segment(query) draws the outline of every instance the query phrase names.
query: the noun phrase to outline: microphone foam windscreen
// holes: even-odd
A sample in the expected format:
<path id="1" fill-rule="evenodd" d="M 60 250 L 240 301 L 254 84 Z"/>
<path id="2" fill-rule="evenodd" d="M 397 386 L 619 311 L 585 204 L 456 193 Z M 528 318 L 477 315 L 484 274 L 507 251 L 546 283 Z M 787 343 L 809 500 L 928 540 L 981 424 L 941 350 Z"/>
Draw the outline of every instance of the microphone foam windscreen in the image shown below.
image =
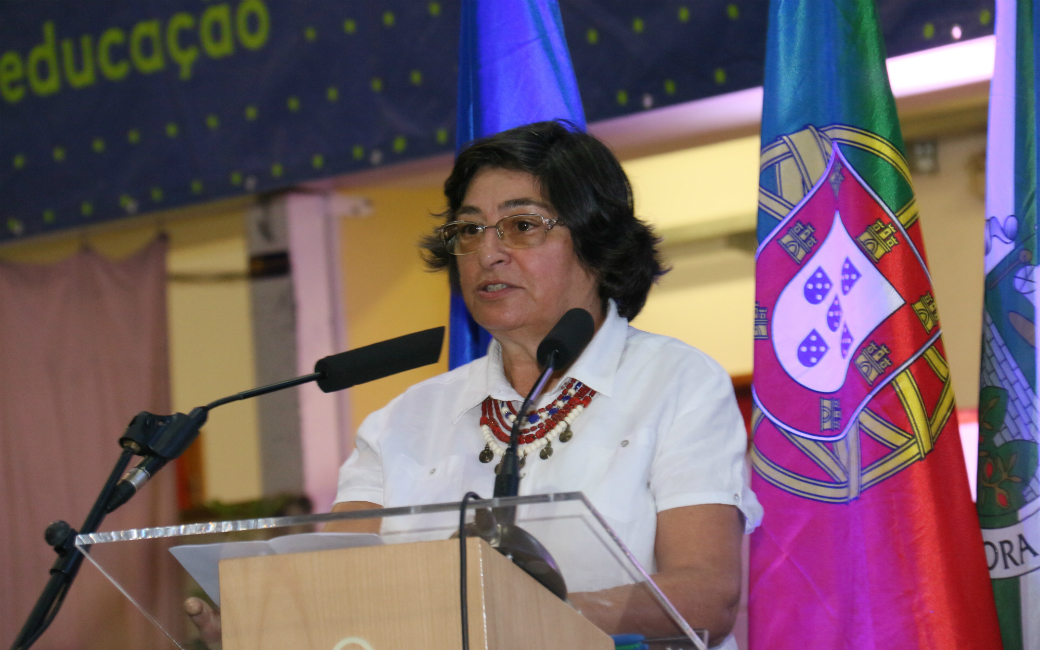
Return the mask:
<path id="1" fill-rule="evenodd" d="M 593 336 L 595 328 L 593 319 L 589 311 L 579 308 L 575 308 L 567 311 L 540 344 L 537 351 L 537 361 L 542 368 L 546 367 L 551 353 L 556 351 L 555 368 L 564 368 L 578 358 Z"/>
<path id="2" fill-rule="evenodd" d="M 445 327 L 438 327 L 392 339 L 323 358 L 316 363 L 314 371 L 323 375 L 317 382 L 321 390 L 327 393 L 336 391 L 437 362 L 442 349 Z"/>

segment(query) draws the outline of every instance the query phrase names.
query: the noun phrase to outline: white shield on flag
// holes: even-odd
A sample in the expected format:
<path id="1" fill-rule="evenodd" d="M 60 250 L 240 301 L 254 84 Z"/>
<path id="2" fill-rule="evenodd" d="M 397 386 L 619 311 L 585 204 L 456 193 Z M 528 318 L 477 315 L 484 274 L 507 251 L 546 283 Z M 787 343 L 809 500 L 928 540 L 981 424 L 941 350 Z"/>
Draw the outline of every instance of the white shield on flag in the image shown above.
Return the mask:
<path id="1" fill-rule="evenodd" d="M 833 224 L 824 242 L 812 257 L 805 260 L 803 267 L 781 291 L 774 312 L 772 341 L 777 358 L 785 372 L 800 385 L 817 392 L 830 393 L 842 388 L 855 351 L 876 327 L 903 305 L 905 301 L 856 244 L 843 225 L 840 214 L 835 212 Z"/>

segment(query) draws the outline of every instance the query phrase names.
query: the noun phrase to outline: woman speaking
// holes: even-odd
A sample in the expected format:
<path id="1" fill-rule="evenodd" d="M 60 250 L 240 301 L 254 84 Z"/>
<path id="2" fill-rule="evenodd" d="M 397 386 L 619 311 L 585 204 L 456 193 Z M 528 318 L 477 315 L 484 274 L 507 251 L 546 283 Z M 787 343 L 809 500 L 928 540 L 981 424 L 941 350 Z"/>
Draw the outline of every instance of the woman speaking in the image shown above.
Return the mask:
<path id="1" fill-rule="evenodd" d="M 488 495 L 517 409 L 540 375 L 536 352 L 541 341 L 568 310 L 581 307 L 592 315 L 596 332 L 579 359 L 554 374 L 521 428 L 522 494 L 584 491 L 692 627 L 709 630 L 711 642 L 735 648 L 731 632 L 738 608 L 741 584 L 741 536 L 759 524 L 763 512 L 748 484 L 745 460 L 746 436 L 728 375 L 705 354 L 675 339 L 643 332 L 627 325 L 642 309 L 650 288 L 663 271 L 652 230 L 635 217 L 631 187 L 614 154 L 593 137 L 554 121 L 524 126 L 475 142 L 461 152 L 445 185 L 447 207 L 442 225 L 422 242 L 429 268 L 446 271 L 452 290 L 462 296 L 473 318 L 494 337 L 485 357 L 413 386 L 364 421 L 357 434 L 357 448 L 341 469 L 336 511 L 457 501 L 468 491 Z M 675 629 L 646 590 L 632 585 L 571 595 L 572 604 L 607 633 L 667 634 Z M 378 520 L 330 524 L 327 530 L 378 532 Z"/>

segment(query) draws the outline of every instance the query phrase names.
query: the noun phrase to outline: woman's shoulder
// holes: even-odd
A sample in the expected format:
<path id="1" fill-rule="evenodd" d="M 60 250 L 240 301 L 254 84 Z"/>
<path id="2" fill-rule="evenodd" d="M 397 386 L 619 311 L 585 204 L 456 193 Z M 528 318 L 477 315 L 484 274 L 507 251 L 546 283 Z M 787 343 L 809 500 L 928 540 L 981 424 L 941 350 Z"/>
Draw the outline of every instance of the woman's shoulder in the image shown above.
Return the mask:
<path id="1" fill-rule="evenodd" d="M 386 405 L 383 409 L 410 408 L 420 405 L 437 403 L 458 395 L 474 382 L 476 377 L 482 377 L 486 372 L 486 357 L 482 357 L 461 366 L 426 379 L 410 386 Z"/>
<path id="2" fill-rule="evenodd" d="M 679 339 L 638 329 L 629 325 L 625 347 L 625 363 L 651 364 L 661 369 L 672 368 L 694 372 L 716 374 L 723 376 L 729 376 L 719 363 L 703 351 Z"/>
<path id="3" fill-rule="evenodd" d="M 416 430 L 424 430 L 433 422 L 454 420 L 454 411 L 462 408 L 469 392 L 466 388 L 473 385 L 475 373 L 482 372 L 480 359 L 413 384 L 382 407 L 372 412 L 365 418 L 358 431 L 358 436 L 376 439 L 389 431 L 406 432 Z"/>

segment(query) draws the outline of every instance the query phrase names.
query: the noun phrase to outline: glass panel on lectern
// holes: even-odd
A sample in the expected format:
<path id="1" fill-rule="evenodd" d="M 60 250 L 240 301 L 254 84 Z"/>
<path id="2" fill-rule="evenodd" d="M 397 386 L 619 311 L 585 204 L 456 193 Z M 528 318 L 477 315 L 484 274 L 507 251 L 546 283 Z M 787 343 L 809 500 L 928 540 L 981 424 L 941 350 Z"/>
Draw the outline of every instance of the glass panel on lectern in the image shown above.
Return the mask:
<path id="1" fill-rule="evenodd" d="M 219 561 L 233 558 L 294 553 L 342 548 L 446 541 L 459 534 L 460 503 L 424 505 L 405 508 L 220 522 L 80 535 L 76 542 L 90 561 L 164 633 L 169 648 L 204 649 L 193 626 L 178 606 L 186 597 L 195 596 L 220 604 Z M 608 524 L 580 492 L 474 501 L 466 503 L 467 537 L 482 537 L 556 594 L 564 583 L 569 604 L 608 634 L 641 634 L 651 650 L 705 648 L 707 633 L 691 629 L 648 576 L 651 568 L 641 568 Z M 155 572 L 175 571 L 180 578 L 176 594 L 155 594 L 155 583 L 139 576 L 135 582 L 116 578 L 121 557 L 131 544 L 144 545 L 156 561 Z M 381 519 L 380 535 L 315 533 L 332 521 L 357 521 Z M 631 590 L 639 590 L 650 609 L 634 624 L 630 615 L 622 619 L 638 629 L 625 629 L 615 626 L 624 603 L 631 602 Z M 544 548 L 563 580 L 545 575 L 553 572 L 538 560 Z M 457 600 L 460 588 L 457 578 L 450 586 Z M 392 609 L 393 602 L 379 604 Z"/>

